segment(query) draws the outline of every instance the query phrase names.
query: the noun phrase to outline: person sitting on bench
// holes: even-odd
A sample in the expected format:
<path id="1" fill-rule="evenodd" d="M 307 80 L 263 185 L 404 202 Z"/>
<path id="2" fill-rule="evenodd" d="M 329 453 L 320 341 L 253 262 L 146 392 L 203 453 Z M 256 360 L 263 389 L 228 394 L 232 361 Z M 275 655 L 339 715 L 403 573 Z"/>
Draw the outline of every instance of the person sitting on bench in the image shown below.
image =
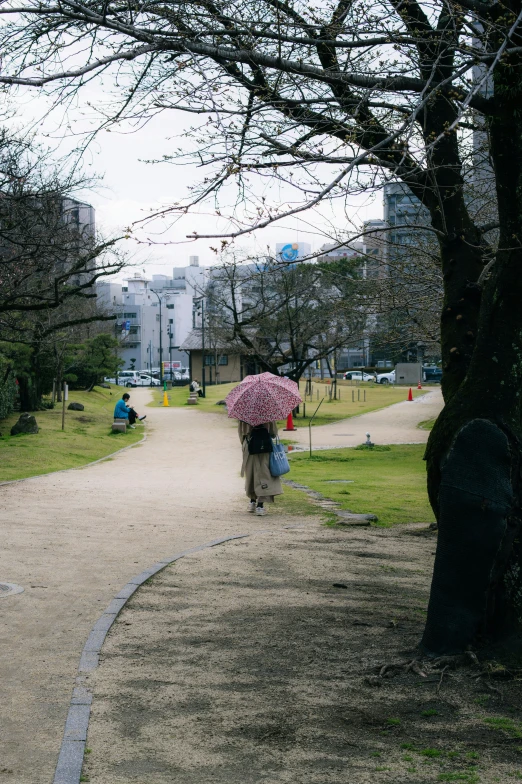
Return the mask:
<path id="1" fill-rule="evenodd" d="M 128 402 L 131 396 L 127 393 L 124 393 L 121 400 L 118 401 L 115 407 L 114 414 L 114 418 L 127 419 L 130 427 L 135 429 L 135 423 L 137 419 L 141 421 L 145 419 L 146 415 L 140 417 L 136 411 L 132 407 L 128 406 Z"/>
<path id="2" fill-rule="evenodd" d="M 190 390 L 193 392 L 197 392 L 198 396 L 201 397 L 203 396 L 203 392 L 201 388 L 197 379 L 194 379 L 190 385 Z"/>

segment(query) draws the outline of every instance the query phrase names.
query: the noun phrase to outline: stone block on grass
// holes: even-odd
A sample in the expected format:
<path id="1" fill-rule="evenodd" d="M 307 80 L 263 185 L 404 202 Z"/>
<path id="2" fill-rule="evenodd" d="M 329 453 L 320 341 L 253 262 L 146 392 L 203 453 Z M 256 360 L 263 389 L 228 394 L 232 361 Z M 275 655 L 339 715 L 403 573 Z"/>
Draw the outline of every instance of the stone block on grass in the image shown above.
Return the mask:
<path id="1" fill-rule="evenodd" d="M 39 430 L 35 417 L 28 413 L 22 413 L 18 421 L 10 430 L 12 436 L 20 434 L 37 434 Z"/>

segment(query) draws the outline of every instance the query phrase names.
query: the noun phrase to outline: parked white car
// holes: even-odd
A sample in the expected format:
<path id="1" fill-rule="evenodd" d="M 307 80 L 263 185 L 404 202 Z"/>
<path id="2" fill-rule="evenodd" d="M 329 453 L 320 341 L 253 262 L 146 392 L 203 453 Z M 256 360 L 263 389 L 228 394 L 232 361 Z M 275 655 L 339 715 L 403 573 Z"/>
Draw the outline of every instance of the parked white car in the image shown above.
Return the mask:
<path id="1" fill-rule="evenodd" d="M 142 386 L 161 386 L 161 382 L 156 378 L 148 374 L 140 373 L 133 383 L 128 385 L 133 387 Z"/>
<path id="2" fill-rule="evenodd" d="M 104 378 L 105 383 L 111 383 L 131 387 L 135 385 L 135 381 L 139 378 L 141 372 L 133 370 L 123 370 L 118 373 L 117 378 Z"/>
<path id="3" fill-rule="evenodd" d="M 392 384 L 396 382 L 396 377 L 395 370 L 391 371 L 392 372 L 382 373 L 377 375 L 377 383 L 382 384 Z"/>
<path id="4" fill-rule="evenodd" d="M 343 375 L 344 380 L 371 382 L 375 381 L 375 376 L 371 374 L 366 373 L 362 371 L 352 370 L 348 370 Z"/>

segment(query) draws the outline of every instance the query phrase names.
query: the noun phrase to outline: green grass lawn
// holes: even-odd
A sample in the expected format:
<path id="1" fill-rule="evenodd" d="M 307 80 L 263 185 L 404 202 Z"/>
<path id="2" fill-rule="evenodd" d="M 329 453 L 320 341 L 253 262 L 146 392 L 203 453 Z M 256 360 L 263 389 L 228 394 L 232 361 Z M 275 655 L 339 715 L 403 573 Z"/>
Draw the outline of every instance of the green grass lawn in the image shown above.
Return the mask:
<path id="1" fill-rule="evenodd" d="M 350 448 L 319 451 L 310 458 L 308 454 L 293 453 L 290 461 L 291 471 L 286 477 L 305 485 L 340 503 L 343 508 L 358 513 L 375 513 L 379 519 L 378 525 L 387 526 L 403 523 L 434 521 L 434 516 L 428 501 L 426 486 L 426 473 L 423 455 L 425 447 L 421 445 L 398 445 L 376 450 L 363 450 Z M 350 480 L 346 483 L 328 483 L 332 480 Z"/>
<path id="2" fill-rule="evenodd" d="M 313 422 L 313 426 L 326 424 L 386 407 L 406 399 L 408 388 L 370 383 L 350 386 L 350 382 L 342 381 L 338 383 L 339 400 L 331 400 L 325 397 L 318 414 Z M 224 399 L 229 391 L 235 387 L 236 383 L 206 387 L 206 398 L 199 398 L 198 406 L 193 406 L 192 409 L 221 413 L 226 413 L 226 407 L 215 405 L 218 401 Z M 317 391 L 322 398 L 329 386 L 319 382 L 312 384 L 313 400 L 307 399 L 304 405 L 300 405 L 300 414 L 293 419 L 296 427 L 308 427 L 310 419 L 318 405 Z M 173 388 L 167 392 L 170 406 L 186 406 L 189 395 L 189 386 Z M 162 404 L 163 390 L 153 388 L 153 401 L 147 405 L 154 407 Z M 429 391 L 413 389 L 414 398 Z M 301 394 L 304 395 L 305 383 L 301 382 Z M 352 391 L 354 399 L 352 403 Z"/>
<path id="3" fill-rule="evenodd" d="M 114 386 L 111 390 L 96 388 L 92 392 L 70 391 L 68 404 L 73 401 L 82 403 L 85 407 L 84 412 L 66 411 L 65 431 L 61 431 L 62 407 L 59 403 L 55 409 L 34 412 L 40 430 L 39 434 L 10 436 L 10 429 L 20 416 L 18 412 L 0 422 L 0 481 L 8 481 L 80 466 L 105 456 L 142 438 L 144 430 L 139 424 L 135 430 L 128 429 L 126 433 L 112 434 L 111 428 L 115 403 L 120 396 L 120 388 Z"/>
<path id="4" fill-rule="evenodd" d="M 435 424 L 436 420 L 436 418 L 432 418 L 432 419 L 425 420 L 419 423 L 418 426 L 419 429 L 427 430 L 431 431 L 433 428 Z"/>
<path id="5" fill-rule="evenodd" d="M 339 400 L 330 400 L 328 395 L 328 386 L 318 382 L 312 384 L 312 400 L 307 398 L 304 405 L 300 407 L 300 414 L 293 419 L 296 427 L 308 427 L 309 421 L 323 396 L 324 400 L 313 422 L 313 426 L 329 424 L 342 419 L 348 418 L 380 409 L 407 399 L 408 388 L 376 384 L 371 382 L 355 385 L 348 381 L 338 381 Z M 422 390 L 412 389 L 414 399 L 430 390 Z M 301 394 L 304 395 L 304 382 L 301 386 Z M 319 402 L 316 396 L 319 392 Z"/>

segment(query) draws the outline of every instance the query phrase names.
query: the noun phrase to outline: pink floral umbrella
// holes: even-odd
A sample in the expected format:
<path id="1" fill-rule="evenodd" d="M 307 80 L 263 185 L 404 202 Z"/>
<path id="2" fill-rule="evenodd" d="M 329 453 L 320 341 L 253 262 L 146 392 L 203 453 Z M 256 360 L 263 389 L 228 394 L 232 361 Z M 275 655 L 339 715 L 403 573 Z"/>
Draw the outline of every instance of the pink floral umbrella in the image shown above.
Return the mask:
<path id="1" fill-rule="evenodd" d="M 291 411 L 302 401 L 297 383 L 289 379 L 280 377 L 268 372 L 248 376 L 226 396 L 226 401 L 229 418 L 238 419 L 254 426 L 272 421 L 278 421 L 286 418 Z"/>

